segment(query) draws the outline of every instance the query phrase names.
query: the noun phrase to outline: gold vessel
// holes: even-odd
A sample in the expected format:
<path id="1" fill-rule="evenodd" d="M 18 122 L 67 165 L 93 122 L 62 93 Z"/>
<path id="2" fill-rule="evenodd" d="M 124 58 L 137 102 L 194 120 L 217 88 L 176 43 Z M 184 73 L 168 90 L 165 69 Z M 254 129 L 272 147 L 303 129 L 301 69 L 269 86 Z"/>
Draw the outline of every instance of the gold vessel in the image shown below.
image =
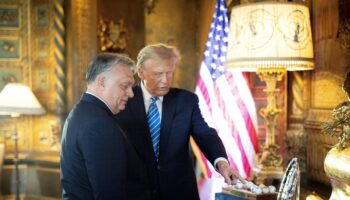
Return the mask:
<path id="1" fill-rule="evenodd" d="M 350 147 L 349 147 L 342 149 L 342 150 L 336 147 L 333 147 L 328 153 L 325 159 L 324 164 L 324 168 L 327 175 L 330 179 L 332 186 L 332 193 L 330 199 L 331 200 L 350 200 Z"/>
<path id="2" fill-rule="evenodd" d="M 323 200 L 317 193 L 313 192 L 307 196 L 305 200 Z"/>

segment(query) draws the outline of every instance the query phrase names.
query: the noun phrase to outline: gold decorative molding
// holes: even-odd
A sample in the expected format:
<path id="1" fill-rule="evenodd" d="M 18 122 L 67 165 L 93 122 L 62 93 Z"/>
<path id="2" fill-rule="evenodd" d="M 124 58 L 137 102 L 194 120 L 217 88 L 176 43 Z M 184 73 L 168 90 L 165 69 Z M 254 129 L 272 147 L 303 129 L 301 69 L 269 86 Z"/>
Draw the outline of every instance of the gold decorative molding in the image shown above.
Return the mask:
<path id="1" fill-rule="evenodd" d="M 17 15 L 18 22 L 18 26 L 16 27 L 7 26 L 2 23 L 0 30 L 0 38 L 5 40 L 10 39 L 14 41 L 18 41 L 18 58 L 14 59 L 8 59 L 1 56 L 0 63 L 0 68 L 1 86 L 5 85 L 7 82 L 12 81 L 20 82 L 32 86 L 32 80 L 31 43 L 30 33 L 31 29 L 30 9 L 29 8 L 30 5 L 28 0 L 5 0 L 0 2 L 0 8 L 8 8 L 17 10 L 18 16 Z M 32 117 L 21 117 L 18 122 L 19 150 L 22 151 L 30 150 L 32 147 L 32 137 L 33 131 Z M 0 132 L 4 134 L 0 136 L 6 146 L 6 154 L 12 154 L 14 147 L 14 142 L 11 137 L 13 127 L 11 119 L 7 119 L 2 116 Z M 12 19 L 3 19 L 7 23 Z M 12 51 L 10 45 L 8 50 Z M 0 48 L 6 48 L 4 45 Z"/>
<path id="2" fill-rule="evenodd" d="M 333 138 L 321 133 L 318 129 L 308 129 L 307 132 L 308 132 L 307 147 L 307 169 L 309 178 L 330 185 L 329 179 L 326 175 L 324 171 L 324 160 L 328 152 L 336 142 L 336 138 Z"/>
<path id="3" fill-rule="evenodd" d="M 157 0 L 145 0 L 146 10 L 147 10 L 147 14 L 149 14 L 153 13 L 155 7 L 157 2 L 159 1 Z"/>
<path id="4" fill-rule="evenodd" d="M 65 118 L 67 114 L 66 105 L 66 62 L 65 55 L 66 49 L 65 40 L 66 28 L 64 24 L 65 20 L 64 0 L 54 0 L 54 24 L 53 29 L 55 37 L 54 38 L 54 48 L 53 48 L 55 64 L 55 72 L 54 70 L 55 78 L 55 113 L 60 122 L 59 123 L 63 125 Z"/>
<path id="5" fill-rule="evenodd" d="M 289 162 L 292 158 L 297 157 L 299 161 L 300 171 L 302 172 L 306 172 L 306 159 L 307 161 L 306 154 L 306 144 L 307 146 L 306 139 L 306 133 L 301 124 L 290 124 L 287 132 L 285 138 L 286 148 L 288 151 L 288 157 L 286 161 Z"/>
<path id="6" fill-rule="evenodd" d="M 67 33 L 69 37 L 67 39 L 67 49 L 68 53 L 72 57 L 67 58 L 68 72 L 68 97 L 68 110 L 70 110 L 77 100 L 78 101 L 81 95 L 86 89 L 85 78 L 85 74 L 88 64 L 91 59 L 97 52 L 97 32 L 96 7 L 96 0 L 81 0 L 77 1 L 69 1 L 70 5 L 70 19 L 69 17 L 70 24 L 67 28 Z"/>
<path id="7" fill-rule="evenodd" d="M 101 17 L 98 24 L 98 29 L 99 45 L 100 51 L 105 52 L 112 52 L 121 53 L 125 52 L 127 45 L 127 31 L 124 25 L 124 20 L 122 19 L 118 20 L 117 24 L 112 20 L 106 19 L 102 19 L 102 17 Z"/>
<path id="8" fill-rule="evenodd" d="M 313 108 L 311 109 L 310 109 L 307 117 L 305 122 L 305 126 L 307 127 L 318 128 L 320 129 L 321 122 L 326 122 L 331 120 L 331 109 L 319 109 Z"/>
<path id="9" fill-rule="evenodd" d="M 306 135 L 303 124 L 305 120 L 306 116 L 308 102 L 308 98 L 307 98 L 309 90 L 306 88 L 310 88 L 309 77 L 304 76 L 304 72 L 292 71 L 289 76 L 291 85 L 290 84 L 291 96 L 290 101 L 292 102 L 289 107 L 289 112 L 288 129 L 286 133 L 285 141 L 287 149 L 287 159 L 289 160 L 297 156 L 299 163 L 301 173 L 306 171 Z"/>
<path id="10" fill-rule="evenodd" d="M 337 143 L 337 137 L 331 137 L 326 135 L 321 132 L 321 124 L 331 119 L 331 109 L 310 109 L 307 117 L 305 123 L 305 129 L 307 137 L 307 146 L 306 144 L 307 152 L 307 165 L 308 177 L 314 180 L 330 185 L 329 179 L 326 175 L 324 171 L 324 160 L 326 155 L 333 145 Z"/>
<path id="11" fill-rule="evenodd" d="M 344 49 L 350 50 L 350 19 L 348 14 L 350 11 L 350 7 L 349 9 L 350 4 L 349 1 L 345 0 L 339 0 L 339 26 L 337 34 L 337 38 L 339 42 L 341 47 Z"/>
<path id="12" fill-rule="evenodd" d="M 304 82 L 302 76 L 302 74 L 303 72 L 292 71 L 294 72 L 291 72 L 292 76 L 292 95 L 293 99 L 292 104 L 292 115 L 301 117 L 303 116 L 304 108 L 303 92 Z"/>

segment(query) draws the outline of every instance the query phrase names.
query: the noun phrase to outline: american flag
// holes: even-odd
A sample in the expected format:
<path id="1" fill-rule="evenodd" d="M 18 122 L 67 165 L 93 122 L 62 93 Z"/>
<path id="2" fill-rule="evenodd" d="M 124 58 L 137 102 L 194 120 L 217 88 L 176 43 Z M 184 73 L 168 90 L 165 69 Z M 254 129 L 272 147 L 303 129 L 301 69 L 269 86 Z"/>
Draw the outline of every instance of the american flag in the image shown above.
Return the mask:
<path id="1" fill-rule="evenodd" d="M 195 93 L 198 95 L 200 108 L 204 118 L 209 125 L 216 129 L 226 149 L 231 166 L 238 170 L 241 176 L 245 178 L 250 177 L 252 167 L 256 165 L 255 156 L 258 149 L 258 144 L 256 132 L 257 130 L 257 122 L 255 104 L 251 95 L 250 90 L 242 72 L 235 72 L 226 70 L 224 64 L 226 60 L 226 56 L 228 43 L 229 23 L 227 15 L 227 9 L 225 0 L 219 0 L 216 6 L 204 55 L 199 74 L 198 81 Z M 192 140 L 191 143 L 196 156 L 200 163 L 205 177 L 220 177 L 206 159 Z"/>

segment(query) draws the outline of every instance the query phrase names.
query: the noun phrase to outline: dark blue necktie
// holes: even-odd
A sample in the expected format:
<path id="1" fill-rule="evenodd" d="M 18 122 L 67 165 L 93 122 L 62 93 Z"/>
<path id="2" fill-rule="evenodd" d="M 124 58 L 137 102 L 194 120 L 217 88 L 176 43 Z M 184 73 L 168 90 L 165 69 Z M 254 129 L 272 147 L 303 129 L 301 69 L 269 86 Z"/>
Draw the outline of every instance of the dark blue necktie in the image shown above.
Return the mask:
<path id="1" fill-rule="evenodd" d="M 151 103 L 147 114 L 148 124 L 151 136 L 151 138 L 153 146 L 154 153 L 157 161 L 158 161 L 159 151 L 160 132 L 160 117 L 158 109 L 156 103 L 158 99 L 158 97 L 151 97 Z"/>

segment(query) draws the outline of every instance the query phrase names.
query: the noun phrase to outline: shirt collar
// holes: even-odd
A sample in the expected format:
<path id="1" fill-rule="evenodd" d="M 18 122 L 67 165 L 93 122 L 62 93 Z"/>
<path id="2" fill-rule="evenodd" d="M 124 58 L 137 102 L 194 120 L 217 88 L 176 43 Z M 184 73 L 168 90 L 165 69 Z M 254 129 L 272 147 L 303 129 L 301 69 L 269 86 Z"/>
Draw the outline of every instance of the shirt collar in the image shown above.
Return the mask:
<path id="1" fill-rule="evenodd" d="M 114 115 L 115 113 L 114 114 L 111 108 L 109 106 L 104 100 L 97 96 L 92 93 L 91 93 L 87 91 L 85 93 L 89 94 L 97 98 L 103 102 L 109 109 Z"/>
<path id="2" fill-rule="evenodd" d="M 151 101 L 150 100 L 152 96 L 147 90 L 144 85 L 142 80 L 141 83 L 141 87 L 143 95 L 144 101 L 145 102 Z M 162 104 L 162 102 L 164 97 L 162 96 L 158 96 L 159 99 Z"/>

